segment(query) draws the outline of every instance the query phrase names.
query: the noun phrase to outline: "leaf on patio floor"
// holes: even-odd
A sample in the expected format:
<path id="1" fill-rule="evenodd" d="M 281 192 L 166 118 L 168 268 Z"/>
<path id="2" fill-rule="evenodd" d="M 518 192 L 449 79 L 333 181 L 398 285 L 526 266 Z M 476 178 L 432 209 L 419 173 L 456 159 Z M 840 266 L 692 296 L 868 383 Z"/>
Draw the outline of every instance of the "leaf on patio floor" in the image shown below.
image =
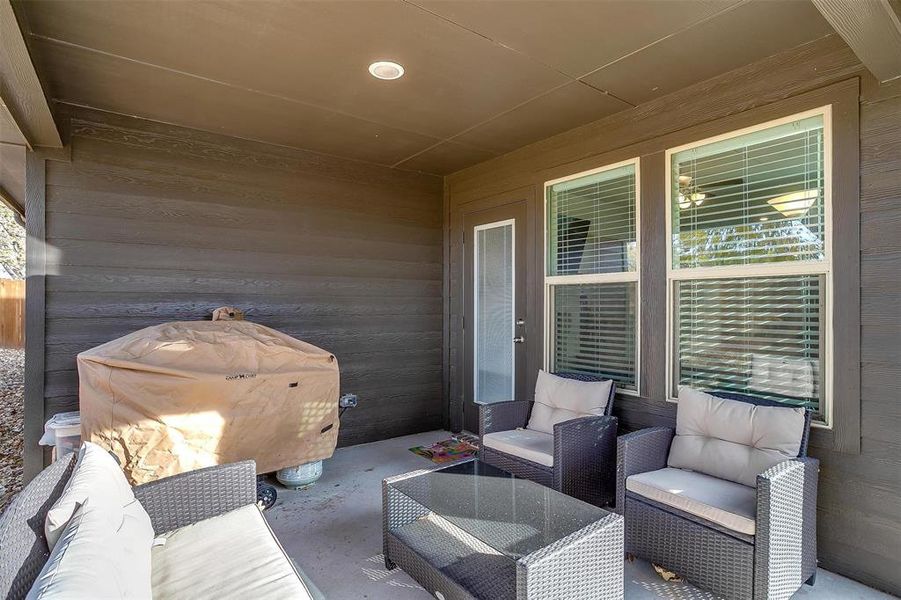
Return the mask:
<path id="1" fill-rule="evenodd" d="M 679 575 L 660 566 L 656 564 L 653 564 L 654 569 L 661 578 L 668 582 L 680 583 L 684 580 Z"/>

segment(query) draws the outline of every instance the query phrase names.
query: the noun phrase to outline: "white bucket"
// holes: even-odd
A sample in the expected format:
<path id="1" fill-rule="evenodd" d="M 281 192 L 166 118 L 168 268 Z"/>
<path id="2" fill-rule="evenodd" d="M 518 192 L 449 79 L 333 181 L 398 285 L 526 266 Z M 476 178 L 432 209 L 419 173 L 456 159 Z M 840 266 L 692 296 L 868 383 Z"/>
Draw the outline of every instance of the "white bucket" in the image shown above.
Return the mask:
<path id="1" fill-rule="evenodd" d="M 53 461 L 78 450 L 81 444 L 81 434 L 80 415 L 78 411 L 54 414 L 46 423 L 44 433 L 39 441 L 39 445 L 48 445 L 53 447 Z"/>
<path id="2" fill-rule="evenodd" d="M 322 475 L 322 460 L 320 460 L 292 467 L 285 468 L 277 471 L 276 477 L 280 483 L 289 488 L 298 489 L 309 486 L 316 482 Z"/>

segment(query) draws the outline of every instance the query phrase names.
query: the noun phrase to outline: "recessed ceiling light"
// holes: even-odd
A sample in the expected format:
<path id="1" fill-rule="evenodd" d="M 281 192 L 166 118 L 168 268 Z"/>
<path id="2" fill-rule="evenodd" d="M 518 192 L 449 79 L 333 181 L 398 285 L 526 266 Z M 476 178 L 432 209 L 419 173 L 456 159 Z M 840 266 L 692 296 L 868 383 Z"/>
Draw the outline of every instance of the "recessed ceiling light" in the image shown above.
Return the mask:
<path id="1" fill-rule="evenodd" d="M 369 71 L 371 75 L 379 79 L 386 80 L 394 80 L 404 76 L 404 69 L 402 65 L 392 61 L 378 61 L 373 63 L 369 67 Z"/>

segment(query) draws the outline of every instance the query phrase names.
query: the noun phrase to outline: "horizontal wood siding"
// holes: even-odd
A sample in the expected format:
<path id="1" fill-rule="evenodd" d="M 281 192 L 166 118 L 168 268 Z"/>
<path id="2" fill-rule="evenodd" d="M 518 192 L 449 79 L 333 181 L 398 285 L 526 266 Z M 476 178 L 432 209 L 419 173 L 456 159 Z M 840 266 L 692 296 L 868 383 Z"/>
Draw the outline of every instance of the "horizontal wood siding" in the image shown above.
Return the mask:
<path id="1" fill-rule="evenodd" d="M 74 110 L 70 113 L 71 161 L 46 161 L 46 228 L 47 244 L 45 382 L 46 415 L 77 408 L 78 381 L 75 356 L 79 352 L 146 326 L 169 321 L 207 319 L 214 308 L 228 304 L 245 310 L 248 318 L 332 351 L 340 359 L 342 391 L 359 394 L 361 404 L 343 415 L 339 444 L 349 445 L 442 427 L 443 423 L 442 374 L 442 218 L 443 188 L 442 179 L 90 111 Z"/>
<path id="2" fill-rule="evenodd" d="M 616 115 L 539 142 L 447 177 L 449 220 L 464 204 L 526 188 L 534 190 L 535 202 L 541 202 L 542 181 L 640 155 L 657 178 L 666 167 L 646 141 L 677 134 L 682 129 L 725 118 L 852 78 L 860 77 L 860 312 L 861 334 L 860 419 L 861 435 L 859 455 L 814 448 L 811 452 L 821 460 L 819 504 L 819 559 L 824 567 L 901 596 L 901 383 L 901 177 L 901 82 L 880 86 L 838 36 L 831 36 Z M 621 397 L 616 410 L 626 429 L 673 424 L 675 407 L 663 401 L 664 305 L 646 303 L 647 285 L 660 286 L 666 265 L 656 264 L 642 274 L 642 308 L 660 315 L 658 332 L 642 331 L 642 358 L 646 368 L 641 397 Z M 450 287 L 448 352 L 452 408 L 460 391 L 458 366 L 461 337 L 453 330 L 461 315 L 459 250 L 453 228 L 448 232 Z M 646 212 L 654 208 L 652 198 L 643 198 L 642 222 L 652 219 L 656 231 L 646 230 L 643 251 L 651 244 L 665 248 L 662 216 Z M 531 264 L 538 276 L 542 267 L 540 227 L 536 226 L 535 253 Z M 662 194 L 659 182 L 645 182 L 644 166 L 642 192 Z"/>

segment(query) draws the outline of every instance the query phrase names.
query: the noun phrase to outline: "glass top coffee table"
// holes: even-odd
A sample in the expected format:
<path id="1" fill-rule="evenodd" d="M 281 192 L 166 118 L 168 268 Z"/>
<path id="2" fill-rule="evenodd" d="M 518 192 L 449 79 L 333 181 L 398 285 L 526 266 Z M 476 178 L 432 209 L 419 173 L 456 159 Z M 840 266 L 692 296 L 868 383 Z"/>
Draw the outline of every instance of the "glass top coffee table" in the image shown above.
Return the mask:
<path id="1" fill-rule="evenodd" d="M 383 525 L 385 562 L 389 569 L 399 565 L 430 593 L 446 600 L 461 598 L 501 599 L 615 599 L 623 596 L 623 518 L 536 483 L 519 478 L 478 460 L 470 460 L 393 477 L 383 481 Z"/>

